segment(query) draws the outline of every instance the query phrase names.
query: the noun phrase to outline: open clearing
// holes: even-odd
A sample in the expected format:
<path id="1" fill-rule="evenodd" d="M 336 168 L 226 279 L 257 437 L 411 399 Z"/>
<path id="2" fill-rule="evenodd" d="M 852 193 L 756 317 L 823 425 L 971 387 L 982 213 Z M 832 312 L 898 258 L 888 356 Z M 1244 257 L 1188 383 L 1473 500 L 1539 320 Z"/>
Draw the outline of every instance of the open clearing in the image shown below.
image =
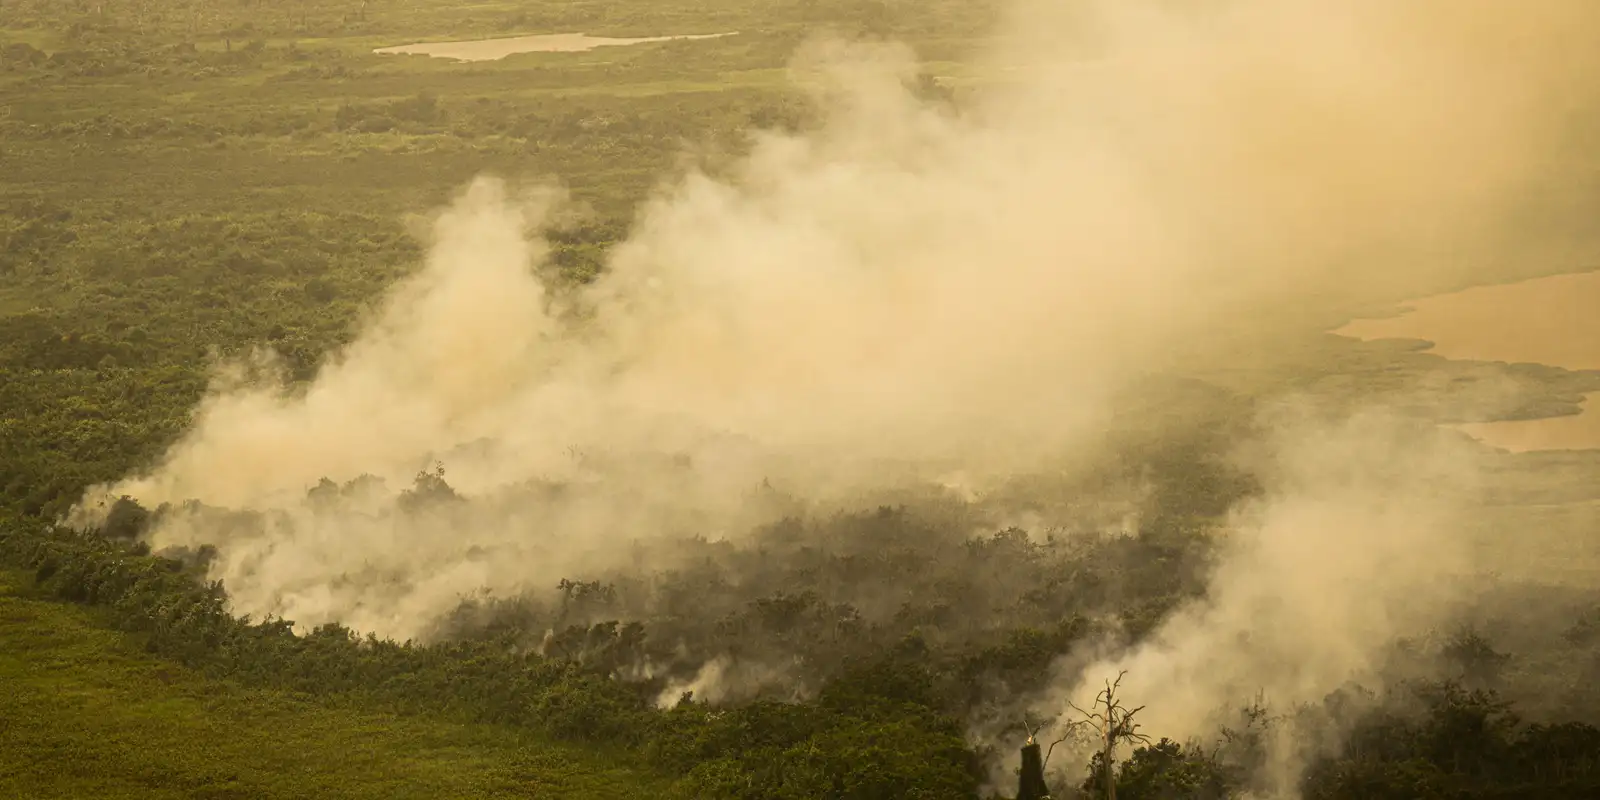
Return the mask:
<path id="1" fill-rule="evenodd" d="M 465 61 L 490 61 L 502 59 L 515 54 L 541 52 L 585 52 L 601 47 L 624 46 L 655 42 L 708 39 L 736 35 L 733 33 L 625 38 L 592 37 L 585 34 L 563 33 L 481 40 L 419 43 L 374 49 L 375 54 L 427 55 L 431 57 Z"/>

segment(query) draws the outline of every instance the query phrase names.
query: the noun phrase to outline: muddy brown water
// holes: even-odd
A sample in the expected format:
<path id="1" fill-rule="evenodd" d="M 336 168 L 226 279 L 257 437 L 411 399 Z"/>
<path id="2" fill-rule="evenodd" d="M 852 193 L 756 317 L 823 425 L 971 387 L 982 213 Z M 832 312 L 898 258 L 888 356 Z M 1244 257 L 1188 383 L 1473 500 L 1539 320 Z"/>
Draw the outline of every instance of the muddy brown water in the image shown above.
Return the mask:
<path id="1" fill-rule="evenodd" d="M 582 33 L 564 33 L 517 37 L 462 41 L 418 43 L 375 49 L 375 54 L 415 54 L 464 61 L 489 61 L 501 59 L 514 54 L 534 52 L 583 52 L 606 46 L 622 46 L 662 41 L 707 39 L 734 35 L 733 33 L 627 38 L 592 37 Z"/>
<path id="2" fill-rule="evenodd" d="M 1402 314 L 1389 318 L 1354 320 L 1333 333 L 1366 340 L 1385 338 L 1421 339 L 1434 343 L 1429 351 L 1450 359 L 1540 363 L 1575 370 L 1600 370 L 1600 270 L 1541 278 L 1509 284 L 1478 287 L 1408 302 Z M 1581 414 L 1535 420 L 1479 423 L 1458 426 L 1461 430 L 1491 445 L 1515 451 L 1600 448 L 1600 392 L 1587 394 Z"/>

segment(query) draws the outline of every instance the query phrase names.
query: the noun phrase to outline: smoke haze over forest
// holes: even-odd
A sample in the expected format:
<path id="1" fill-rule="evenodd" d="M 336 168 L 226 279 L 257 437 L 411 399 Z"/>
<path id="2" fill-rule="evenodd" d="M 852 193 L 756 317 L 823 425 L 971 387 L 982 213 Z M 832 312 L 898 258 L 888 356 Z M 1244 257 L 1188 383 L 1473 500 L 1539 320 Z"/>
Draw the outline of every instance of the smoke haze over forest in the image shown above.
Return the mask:
<path id="1" fill-rule="evenodd" d="M 1563 240 L 1525 226 L 1527 204 L 1571 164 L 1570 123 L 1595 105 L 1600 5 L 1584 0 L 1425 0 L 1114 2 L 1016 3 L 983 59 L 1002 76 L 951 102 L 918 92 L 915 54 L 893 43 L 816 38 L 794 57 L 793 74 L 819 109 L 814 125 L 754 132 L 747 154 L 688 165 L 653 194 L 595 282 L 574 286 L 549 280 L 547 234 L 580 219 L 583 210 L 540 176 L 478 177 L 430 221 L 425 265 L 395 288 L 306 385 L 286 385 L 271 353 L 223 365 L 189 429 L 152 471 L 92 490 L 71 519 L 88 525 L 124 495 L 159 511 L 148 537 L 154 548 L 216 548 L 209 568 L 239 613 L 282 616 L 306 628 L 331 622 L 397 639 L 436 637 L 466 597 L 555 597 L 557 584 L 693 568 L 713 544 L 765 548 L 780 523 L 903 503 L 962 538 L 1023 526 L 1034 545 L 1138 530 L 1174 488 L 1129 464 L 1129 441 L 1196 441 L 1205 467 L 1238 481 L 1204 517 L 1221 542 L 1211 560 L 1191 565 L 1197 589 L 1135 644 L 1113 630 L 1058 661 L 1042 687 L 1005 696 L 972 721 L 973 737 L 997 736 L 1015 715 L 1054 718 L 1121 672 L 1150 732 L 1180 740 L 1213 730 L 1230 705 L 1259 691 L 1281 704 L 1309 703 L 1381 670 L 1390 642 L 1447 623 L 1482 555 L 1455 533 L 1480 481 L 1471 443 L 1386 406 L 1332 414 L 1312 396 L 1236 397 L 1192 381 L 1278 344 L 1301 310 L 1396 298 L 1466 280 L 1489 263 L 1569 257 Z M 632 664 L 677 675 L 664 698 L 691 687 L 701 699 L 806 687 L 779 659 L 734 661 L 682 645 L 679 665 Z M 924 587 L 909 579 L 874 598 L 866 585 L 818 590 L 882 621 Z M 621 601 L 640 619 L 659 613 L 667 601 L 642 587 Z M 1276 751 L 1274 791 L 1290 791 L 1301 754 Z M 1506 399 L 1487 385 L 1470 401 L 1485 409 Z M 1006 574 L 970 579 L 1005 594 Z"/>

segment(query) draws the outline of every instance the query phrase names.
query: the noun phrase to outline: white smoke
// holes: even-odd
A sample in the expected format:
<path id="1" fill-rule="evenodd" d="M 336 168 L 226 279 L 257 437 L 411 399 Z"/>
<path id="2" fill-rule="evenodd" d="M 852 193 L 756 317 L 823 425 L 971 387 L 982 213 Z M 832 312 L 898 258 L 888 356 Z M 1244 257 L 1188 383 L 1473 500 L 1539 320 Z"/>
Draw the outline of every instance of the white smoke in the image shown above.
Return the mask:
<path id="1" fill-rule="evenodd" d="M 269 512 L 260 523 L 228 527 L 192 509 L 162 515 L 152 543 L 218 546 L 215 568 L 240 612 L 283 615 L 305 625 L 335 620 L 385 635 L 416 636 L 467 591 L 548 587 L 569 571 L 626 564 L 631 540 L 681 531 L 730 536 L 773 513 L 760 484 L 812 501 L 838 501 L 960 472 L 967 487 L 1031 472 L 1096 444 L 1117 396 L 1147 374 L 1220 365 L 1237 353 L 1271 348 L 1301 308 L 1432 285 L 1529 243 L 1512 216 L 1526 185 L 1551 173 L 1565 116 L 1584 101 L 1600 7 L 1589 0 L 1416 0 L 1226 0 L 1194 5 L 1110 1 L 1020 6 L 988 61 L 1031 65 L 980 91 L 959 111 L 921 101 L 908 87 L 916 62 L 898 45 L 821 42 L 797 54 L 797 69 L 816 78 L 827 124 L 809 134 L 755 133 L 749 154 L 719 178 L 696 170 L 662 186 L 592 287 L 558 297 L 537 280 L 546 251 L 539 232 L 561 205 L 559 191 L 520 192 L 480 177 L 436 220 L 427 263 L 306 387 L 291 389 L 246 369 L 217 384 L 185 435 L 153 471 L 91 492 L 78 516 L 89 521 L 107 498 L 127 494 L 148 505 L 187 501 Z M 1442 601 L 1432 588 L 1453 562 L 1435 490 L 1387 468 L 1396 452 L 1344 445 L 1371 434 L 1289 436 L 1268 504 L 1237 511 L 1234 547 L 1207 601 L 1172 618 L 1146 647 L 1063 681 L 1069 694 L 1123 664 L 1155 727 L 1190 732 L 1226 695 L 1260 685 L 1285 698 L 1310 698 L 1364 667 L 1379 637 L 1424 617 Z M 303 500 L 309 487 L 371 474 L 400 487 L 438 460 L 470 502 L 403 511 L 390 493 L 330 510 Z"/>

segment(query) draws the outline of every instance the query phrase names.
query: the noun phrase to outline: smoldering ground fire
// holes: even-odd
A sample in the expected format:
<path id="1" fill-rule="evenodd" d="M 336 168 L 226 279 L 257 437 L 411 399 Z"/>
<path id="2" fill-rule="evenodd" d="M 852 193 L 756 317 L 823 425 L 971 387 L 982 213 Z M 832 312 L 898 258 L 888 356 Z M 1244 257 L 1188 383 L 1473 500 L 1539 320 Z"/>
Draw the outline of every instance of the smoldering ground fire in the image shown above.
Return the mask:
<path id="1" fill-rule="evenodd" d="M 915 96 L 913 54 L 893 44 L 819 41 L 797 55 L 797 67 L 822 78 L 816 131 L 753 131 L 748 155 L 718 177 L 694 169 L 662 185 L 591 286 L 555 292 L 537 279 L 546 250 L 539 233 L 564 205 L 559 191 L 478 178 L 434 221 L 428 261 L 306 386 L 284 387 L 263 363 L 231 366 L 157 469 L 90 493 L 79 518 L 126 494 L 148 506 L 189 501 L 262 513 L 265 522 L 232 529 L 195 510 L 164 513 L 149 538 L 155 547 L 215 545 L 212 575 L 225 581 L 236 610 L 405 637 L 425 635 L 470 592 L 547 592 L 564 576 L 626 569 L 640 540 L 659 558 L 686 534 L 738 543 L 748 530 L 797 513 L 846 507 L 964 472 L 974 497 L 994 496 L 1020 478 L 1101 463 L 1121 398 L 1149 374 L 1202 374 L 1251 349 L 1272 349 L 1287 309 L 1333 295 L 1391 295 L 1448 281 L 1496 257 L 1546 248 L 1519 231 L 1514 213 L 1527 187 L 1562 167 L 1561 126 L 1581 95 L 1600 7 L 1580 0 L 1535 0 L 1509 15 L 1498 2 L 1238 2 L 1181 9 L 1162 3 L 1082 3 L 1070 18 L 1049 4 L 1022 4 L 989 59 L 1031 64 L 951 109 Z M 1153 696 L 1150 724 L 1179 737 L 1197 731 L 1229 696 L 1266 684 L 1291 698 L 1312 697 L 1360 671 L 1383 640 L 1449 604 L 1437 587 L 1466 558 L 1442 531 L 1468 480 L 1445 445 L 1397 444 L 1390 426 L 1256 416 L 1277 459 L 1257 470 L 1265 491 L 1225 518 L 1242 543 L 1226 550 L 1205 600 L 1183 607 L 1140 649 L 1068 660 L 1054 689 L 1029 701 L 1047 709 L 1120 664 Z M 352 493 L 317 509 L 302 500 L 322 477 L 341 485 L 367 474 L 400 486 L 437 460 L 464 501 L 399 508 L 399 492 Z M 1315 624 L 1321 647 L 1303 648 L 1295 633 Z M 1405 480 L 1380 478 L 1405 453 Z"/>

